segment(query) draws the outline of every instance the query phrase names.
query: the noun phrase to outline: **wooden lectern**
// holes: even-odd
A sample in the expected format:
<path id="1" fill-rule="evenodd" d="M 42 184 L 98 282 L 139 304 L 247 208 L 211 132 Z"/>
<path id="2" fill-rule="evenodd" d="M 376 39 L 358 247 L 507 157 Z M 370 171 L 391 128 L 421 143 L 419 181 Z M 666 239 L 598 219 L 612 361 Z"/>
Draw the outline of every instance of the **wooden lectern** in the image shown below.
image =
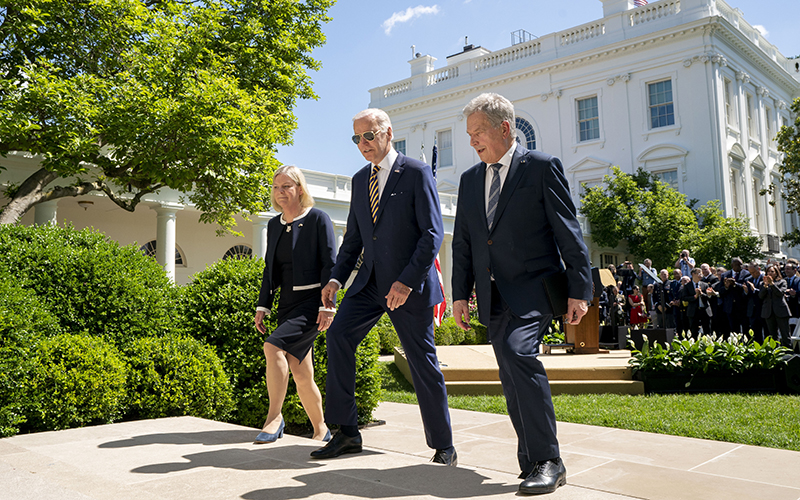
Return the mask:
<path id="1" fill-rule="evenodd" d="M 574 354 L 594 354 L 607 351 L 601 351 L 599 348 L 599 298 L 595 297 L 586 314 L 578 325 L 565 324 L 565 337 L 566 343 L 574 345 Z"/>

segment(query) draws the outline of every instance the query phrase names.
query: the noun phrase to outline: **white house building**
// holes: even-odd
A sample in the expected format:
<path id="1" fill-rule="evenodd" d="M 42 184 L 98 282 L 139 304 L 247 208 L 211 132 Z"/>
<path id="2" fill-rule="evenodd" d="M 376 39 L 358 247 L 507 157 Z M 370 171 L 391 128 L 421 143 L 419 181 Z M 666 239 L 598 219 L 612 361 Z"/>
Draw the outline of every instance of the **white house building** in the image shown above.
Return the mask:
<path id="1" fill-rule="evenodd" d="M 516 31 L 518 43 L 495 52 L 472 44 L 446 59 L 445 65 L 436 69 L 434 57 L 419 55 L 410 61 L 411 77 L 371 90 L 371 107 L 383 108 L 392 117 L 395 148 L 413 155 L 424 146 L 428 150 L 438 143 L 438 186 L 441 193 L 456 193 L 460 174 L 479 160 L 469 144 L 462 108 L 469 100 L 483 92 L 501 93 L 515 104 L 517 115 L 516 130 L 524 146 L 558 156 L 563 162 L 576 206 L 580 204 L 581 184 L 597 185 L 615 164 L 630 174 L 642 167 L 700 203 L 719 198 L 727 216 L 743 214 L 750 218 L 753 231 L 763 236 L 765 253 L 797 255 L 797 250 L 779 247 L 779 236 L 799 222 L 785 215 L 785 207 L 776 195 L 776 208 L 758 191 L 777 180 L 778 153 L 774 138 L 780 126 L 791 122 L 789 105 L 800 93 L 798 63 L 785 57 L 741 16 L 741 12 L 721 0 L 662 0 L 637 8 L 631 0 L 603 0 L 603 19 L 537 38 Z M 590 244 L 594 265 L 618 264 L 625 256 L 620 249 L 602 249 Z M 582 225 L 587 242 L 591 242 L 590 227 Z"/>
<path id="2" fill-rule="evenodd" d="M 748 215 L 754 231 L 764 236 L 765 252 L 797 256 L 799 251 L 779 246 L 778 237 L 800 222 L 786 215 L 781 198 L 774 209 L 758 191 L 776 179 L 778 156 L 774 136 L 781 125 L 791 123 L 789 104 L 800 95 L 799 64 L 785 57 L 742 17 L 740 12 L 721 0 L 663 0 L 635 8 L 632 0 L 602 0 L 603 18 L 593 22 L 536 38 L 517 31 L 519 43 L 496 51 L 468 45 L 438 69 L 432 56 L 418 56 L 410 61 L 411 77 L 370 90 L 370 106 L 385 109 L 393 120 L 395 148 L 416 158 L 423 146 L 428 159 L 435 140 L 438 146 L 438 183 L 447 236 L 440 252 L 446 291 L 450 293 L 450 247 L 459 174 L 479 161 L 469 143 L 462 108 L 470 99 L 485 91 L 501 93 L 516 104 L 518 137 L 528 147 L 558 156 L 563 162 L 575 203 L 579 206 L 581 184 L 596 185 L 614 164 L 631 174 L 641 166 L 701 203 L 718 198 L 728 215 Z M 215 237 L 215 227 L 199 222 L 200 213 L 192 206 L 180 203 L 180 193 L 164 190 L 147 197 L 134 213 L 125 212 L 101 194 L 61 199 L 39 205 L 21 220 L 26 224 L 70 221 L 76 228 L 93 226 L 123 244 L 135 244 L 156 256 L 179 285 L 188 282 L 191 276 L 227 254 L 244 252 L 263 257 L 266 247 L 266 222 L 276 214 L 271 212 L 236 221 L 243 237 Z M 316 205 L 330 214 L 340 244 L 343 238 L 351 191 L 349 177 L 304 170 Z M 3 160 L 3 182 L 19 183 L 37 167 L 37 160 L 21 152 Z M 582 224 L 594 265 L 616 264 L 626 256 L 621 249 L 601 249 L 591 244 L 590 228 Z"/>

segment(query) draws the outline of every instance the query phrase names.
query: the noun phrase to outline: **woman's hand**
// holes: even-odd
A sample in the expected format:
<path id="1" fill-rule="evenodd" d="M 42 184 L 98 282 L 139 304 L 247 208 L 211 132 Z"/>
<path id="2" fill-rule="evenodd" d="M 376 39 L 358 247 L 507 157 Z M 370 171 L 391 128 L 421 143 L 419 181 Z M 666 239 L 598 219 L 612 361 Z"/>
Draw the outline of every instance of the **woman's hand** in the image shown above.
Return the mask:
<path id="1" fill-rule="evenodd" d="M 325 311 L 319 311 L 317 321 L 319 331 L 324 331 L 328 329 L 332 322 L 334 317 L 335 312 Z"/>
<path id="2" fill-rule="evenodd" d="M 257 311 L 254 320 L 255 326 L 259 332 L 263 334 L 266 333 L 266 328 L 263 323 L 263 320 L 266 315 L 265 311 Z"/>

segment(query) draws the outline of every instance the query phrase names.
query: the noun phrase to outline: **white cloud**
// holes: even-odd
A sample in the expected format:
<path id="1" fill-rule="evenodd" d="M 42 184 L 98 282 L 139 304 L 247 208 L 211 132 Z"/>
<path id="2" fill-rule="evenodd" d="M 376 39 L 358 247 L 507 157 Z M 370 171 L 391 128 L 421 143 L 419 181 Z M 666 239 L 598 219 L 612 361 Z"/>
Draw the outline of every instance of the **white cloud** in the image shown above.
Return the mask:
<path id="1" fill-rule="evenodd" d="M 403 23 L 422 16 L 423 15 L 436 14 L 440 11 L 438 5 L 435 5 L 428 7 L 420 5 L 416 7 L 410 7 L 403 12 L 394 12 L 391 17 L 383 22 L 382 25 L 387 35 L 389 35 L 394 26 L 399 23 Z"/>
<path id="2" fill-rule="evenodd" d="M 769 32 L 764 26 L 760 25 L 754 25 L 753 27 L 761 33 L 765 38 L 769 36 Z"/>

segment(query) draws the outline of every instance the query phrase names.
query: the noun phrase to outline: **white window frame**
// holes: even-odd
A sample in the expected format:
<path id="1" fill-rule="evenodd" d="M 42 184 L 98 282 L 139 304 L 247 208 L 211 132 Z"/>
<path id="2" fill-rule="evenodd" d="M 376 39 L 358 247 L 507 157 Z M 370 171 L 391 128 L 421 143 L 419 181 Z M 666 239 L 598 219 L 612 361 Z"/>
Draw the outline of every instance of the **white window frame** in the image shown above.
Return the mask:
<path id="1" fill-rule="evenodd" d="M 680 134 L 682 128 L 680 118 L 679 108 L 680 98 L 678 85 L 679 81 L 677 71 L 663 73 L 640 79 L 640 90 L 643 122 L 642 120 L 643 139 L 647 141 L 651 134 L 670 132 L 674 133 L 676 136 Z M 667 80 L 672 80 L 672 99 L 674 123 L 663 127 L 651 128 L 649 93 L 649 85 L 661 82 Z"/>
<path id="2" fill-rule="evenodd" d="M 755 98 L 753 94 L 749 92 L 745 92 L 745 101 L 747 124 L 747 133 L 749 138 L 753 140 L 758 140 L 758 124 L 756 107 Z"/>
<path id="3" fill-rule="evenodd" d="M 442 168 L 452 168 L 455 164 L 455 144 L 453 128 L 451 127 L 436 130 L 435 134 L 438 154 L 437 159 L 437 169 Z M 448 148 L 443 148 L 442 142 L 440 139 L 440 135 L 444 132 L 450 132 L 450 144 Z M 442 163 L 443 153 L 442 155 L 443 150 L 449 150 L 450 163 L 446 164 Z"/>
<path id="4" fill-rule="evenodd" d="M 408 148 L 408 142 L 406 138 L 404 137 L 400 137 L 402 138 L 393 138 L 392 143 L 392 144 L 395 150 L 402 153 L 403 155 L 408 156 L 407 154 Z M 405 151 L 400 151 L 398 150 L 396 144 L 399 142 L 403 142 L 404 144 Z"/>
<path id="5" fill-rule="evenodd" d="M 578 93 L 568 96 L 572 103 L 571 109 L 572 116 L 571 139 L 573 147 L 573 152 L 577 152 L 578 148 L 588 146 L 597 146 L 604 147 L 606 139 L 603 123 L 604 110 L 603 109 L 603 88 L 596 89 L 588 89 L 584 92 Z M 598 117 L 599 137 L 596 139 L 592 139 L 584 141 L 580 141 L 579 126 L 578 101 L 590 98 L 596 97 L 598 106 Z"/>
<path id="6" fill-rule="evenodd" d="M 577 129 L 576 132 L 577 140 L 582 143 L 599 140 L 600 138 L 600 126 L 599 103 L 597 95 L 580 98 L 575 98 L 576 114 L 577 119 L 576 124 Z M 592 99 L 595 99 L 595 107 L 598 113 L 593 118 L 581 120 L 580 107 L 581 103 Z M 597 136 L 585 139 L 581 138 L 581 124 L 590 121 L 596 122 L 596 128 Z"/>

